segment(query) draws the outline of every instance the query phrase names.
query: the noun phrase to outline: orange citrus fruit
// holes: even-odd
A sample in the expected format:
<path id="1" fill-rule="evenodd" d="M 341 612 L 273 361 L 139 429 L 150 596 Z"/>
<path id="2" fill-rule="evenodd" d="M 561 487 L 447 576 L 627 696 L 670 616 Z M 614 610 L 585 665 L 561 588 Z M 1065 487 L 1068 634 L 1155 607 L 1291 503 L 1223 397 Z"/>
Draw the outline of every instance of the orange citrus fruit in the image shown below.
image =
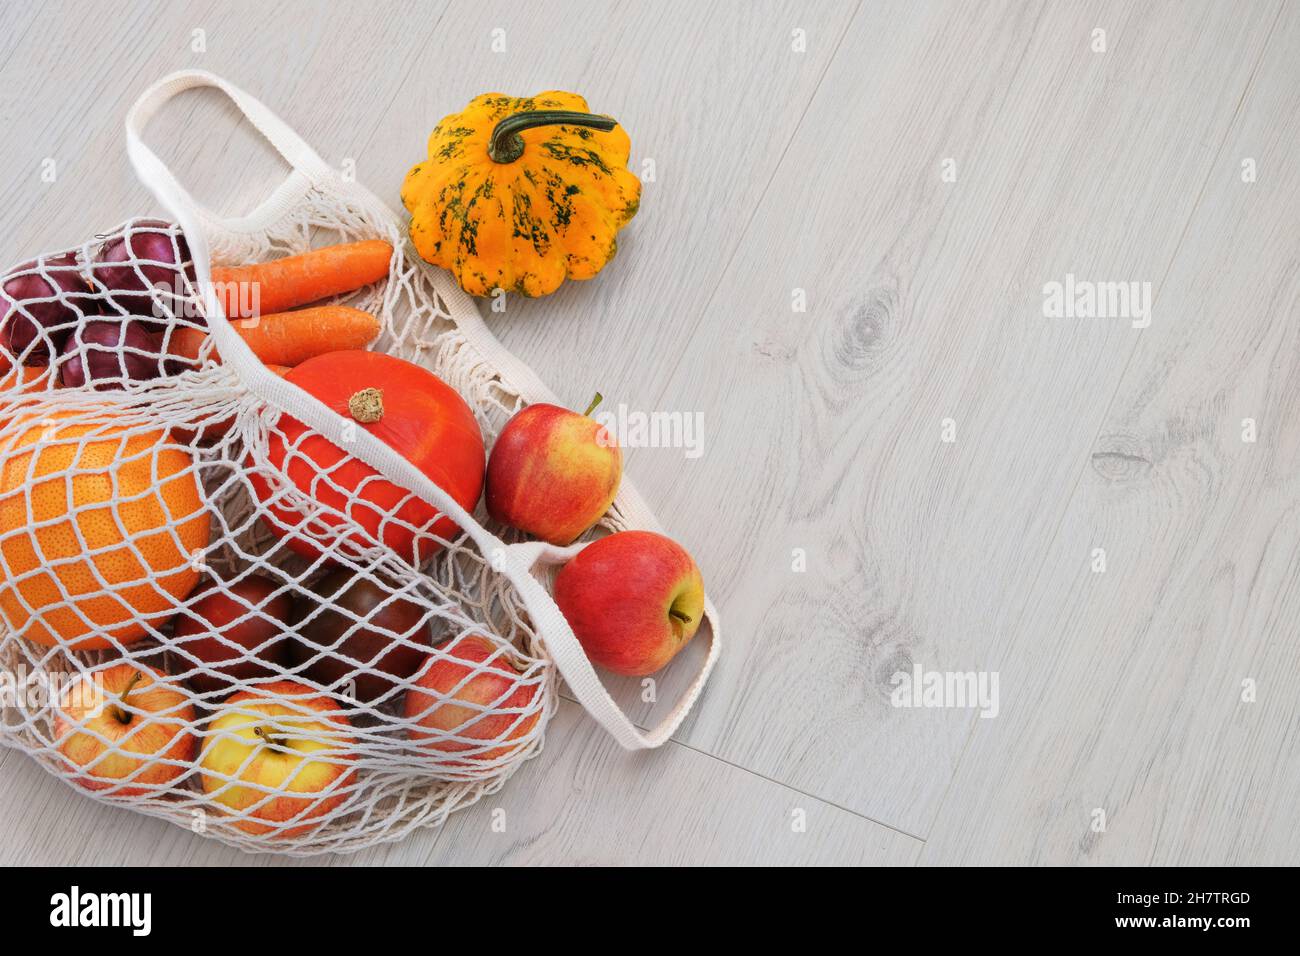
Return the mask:
<path id="1" fill-rule="evenodd" d="M 154 614 L 155 622 L 196 586 L 200 575 L 194 559 L 209 544 L 209 522 L 189 453 L 165 444 L 163 431 L 133 429 L 124 425 L 76 421 L 76 413 L 55 412 L 33 422 L 0 445 L 0 573 L 0 608 L 10 627 L 39 644 L 85 650 L 112 647 L 111 638 L 125 644 L 144 636 L 147 627 L 137 617 Z"/>
<path id="2" fill-rule="evenodd" d="M 12 391 L 17 394 L 25 394 L 45 390 L 50 378 L 48 366 L 29 366 L 21 365 L 14 368 L 0 368 L 0 393 Z M 0 353 L 0 367 L 7 361 Z"/>

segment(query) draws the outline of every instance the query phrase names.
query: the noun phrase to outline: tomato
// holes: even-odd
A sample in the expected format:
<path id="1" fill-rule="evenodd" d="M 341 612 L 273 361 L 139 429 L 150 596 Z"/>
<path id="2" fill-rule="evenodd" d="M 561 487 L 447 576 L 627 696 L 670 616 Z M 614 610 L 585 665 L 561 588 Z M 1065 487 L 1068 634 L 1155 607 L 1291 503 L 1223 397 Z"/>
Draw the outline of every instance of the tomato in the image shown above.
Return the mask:
<path id="1" fill-rule="evenodd" d="M 466 510 L 473 512 L 482 490 L 486 450 L 473 412 L 457 392 L 425 368 L 384 353 L 357 350 L 326 353 L 299 364 L 285 378 L 395 449 Z M 283 415 L 269 437 L 268 462 L 309 500 L 328 507 L 311 511 L 305 525 L 318 533 L 350 525 L 345 513 L 365 530 L 364 536 L 353 531 L 342 536 L 364 546 L 380 541 L 403 558 L 417 563 L 431 556 L 441 546 L 429 533 L 450 541 L 459 531 L 451 519 L 438 516 L 437 508 L 378 475 L 375 470 L 291 416 Z M 256 494 L 266 507 L 265 521 L 293 551 L 311 558 L 322 554 L 316 541 L 298 529 L 304 525 L 303 513 L 271 503 L 279 483 L 256 471 L 251 477 Z"/>

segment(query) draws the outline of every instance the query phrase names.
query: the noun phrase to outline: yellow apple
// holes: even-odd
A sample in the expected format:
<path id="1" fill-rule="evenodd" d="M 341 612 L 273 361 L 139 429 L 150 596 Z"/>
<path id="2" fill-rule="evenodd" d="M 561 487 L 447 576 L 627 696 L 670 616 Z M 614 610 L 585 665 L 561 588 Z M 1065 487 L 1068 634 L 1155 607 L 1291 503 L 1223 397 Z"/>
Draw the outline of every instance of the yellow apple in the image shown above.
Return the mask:
<path id="1" fill-rule="evenodd" d="M 351 723 L 336 702 L 295 681 L 277 681 L 235 694 L 221 706 L 207 729 L 199 760 L 203 790 L 218 804 L 241 817 L 234 824 L 245 832 L 289 837 L 300 835 L 320 825 L 322 817 L 342 803 L 354 782 Z M 286 822 L 303 824 L 285 828 Z"/>
<path id="2" fill-rule="evenodd" d="M 68 762 L 81 770 L 74 782 L 90 790 L 111 790 L 110 796 L 124 797 L 162 791 L 171 781 L 191 769 L 197 742 L 187 727 L 194 721 L 194 709 L 185 693 L 159 673 L 123 662 L 90 672 L 72 683 L 62 694 L 54 722 L 54 737 L 58 750 Z"/>

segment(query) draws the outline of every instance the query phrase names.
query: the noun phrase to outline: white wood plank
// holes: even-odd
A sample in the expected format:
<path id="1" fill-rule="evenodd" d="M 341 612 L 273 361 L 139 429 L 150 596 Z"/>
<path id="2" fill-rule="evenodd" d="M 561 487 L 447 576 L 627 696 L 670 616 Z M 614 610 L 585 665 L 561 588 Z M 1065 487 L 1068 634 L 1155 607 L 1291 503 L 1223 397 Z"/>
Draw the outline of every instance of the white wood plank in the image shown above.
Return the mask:
<path id="1" fill-rule="evenodd" d="M 1300 432 L 1294 414 L 1300 394 L 1300 285 L 1297 219 L 1300 215 L 1300 88 L 1295 51 L 1300 43 L 1300 11 L 1287 7 L 1225 145 L 1217 151 L 1209 184 L 1165 282 L 1090 456 L 1075 459 L 1079 486 L 1014 637 L 992 663 L 1001 669 L 1005 709 L 1000 719 L 978 722 L 923 858 L 928 863 L 1006 862 L 1128 864 L 1294 864 L 1300 857 L 1300 750 L 1295 680 L 1300 668 L 1296 621 L 1300 614 Z M 1258 441 L 1243 442 L 1242 421 L 1258 421 Z M 1106 572 L 1092 572 L 1091 551 L 1105 548 Z M 1241 181 L 1245 158 L 1257 162 L 1258 182 Z M 1257 683 L 1256 701 L 1243 700 L 1246 680 Z M 1105 832 L 1093 829 L 1097 810 L 1105 813 Z"/>
<path id="2" fill-rule="evenodd" d="M 563 703 L 543 757 L 529 763 L 503 791 L 452 817 L 427 862 L 438 865 L 563 864 L 590 865 L 912 865 L 922 845 L 918 840 L 674 743 L 655 753 L 630 754 L 621 750 L 573 704 Z"/>
<path id="3" fill-rule="evenodd" d="M 1126 323 L 1061 323 L 1042 318 L 1042 284 L 1067 274 L 1158 280 L 1166 271 L 1276 13 L 1276 7 L 1081 5 L 935 8 L 906 4 L 898 9 L 872 5 L 854 22 L 758 214 L 658 407 L 705 411 L 706 454 L 692 463 L 664 454 L 638 459 L 638 480 L 702 565 L 726 621 L 729 651 L 682 739 L 703 750 L 913 834 L 926 836 L 975 717 L 969 709 L 902 709 L 891 706 L 892 674 L 901 670 L 981 671 L 1019 616 L 1020 602 L 1043 562 L 1135 338 Z M 1099 22 L 1109 27 L 1109 52 L 1091 52 L 1090 33 Z M 791 289 L 809 290 L 808 314 L 791 314 Z M 943 183 L 939 165 L 949 155 L 957 160 L 957 182 Z M 795 548 L 807 553 L 807 573 L 791 572 Z M 956 442 L 940 441 L 945 418 L 955 420 Z M 660 708 L 680 683 L 673 674 L 660 690 Z M 642 712 L 632 686 L 621 697 Z"/>

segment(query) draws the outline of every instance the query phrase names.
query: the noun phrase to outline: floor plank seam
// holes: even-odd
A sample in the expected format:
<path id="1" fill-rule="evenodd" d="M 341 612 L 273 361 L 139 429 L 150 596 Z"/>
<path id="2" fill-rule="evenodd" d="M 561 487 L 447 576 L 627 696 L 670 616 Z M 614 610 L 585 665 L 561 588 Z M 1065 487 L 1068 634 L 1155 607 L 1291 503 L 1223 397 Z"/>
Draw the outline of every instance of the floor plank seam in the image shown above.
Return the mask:
<path id="1" fill-rule="evenodd" d="M 675 737 L 670 737 L 667 743 L 675 745 L 772 784 L 790 792 L 804 796 L 873 824 L 893 831 L 924 844 L 928 838 L 917 835 L 899 827 L 866 815 L 826 798 L 794 786 L 694 746 Z M 580 707 L 579 703 L 566 692 L 562 691 L 559 696 L 563 699 Z M 645 731 L 649 728 L 634 719 L 633 724 L 640 730 Z"/>

